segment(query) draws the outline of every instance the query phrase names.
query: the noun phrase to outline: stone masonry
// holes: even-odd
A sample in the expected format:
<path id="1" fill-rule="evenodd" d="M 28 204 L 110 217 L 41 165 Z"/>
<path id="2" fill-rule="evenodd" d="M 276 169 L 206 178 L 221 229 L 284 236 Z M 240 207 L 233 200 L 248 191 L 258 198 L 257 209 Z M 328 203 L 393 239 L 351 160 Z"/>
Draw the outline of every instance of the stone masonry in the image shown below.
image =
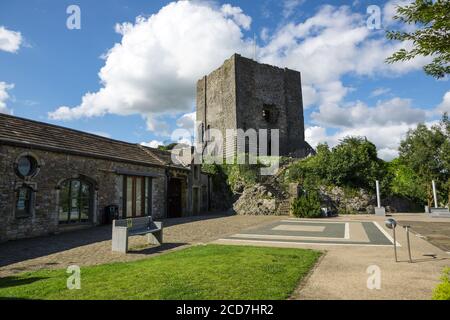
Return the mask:
<path id="1" fill-rule="evenodd" d="M 303 105 L 300 72 L 259 63 L 235 54 L 220 67 L 197 82 L 197 121 L 201 122 L 204 130 L 211 129 L 219 129 L 225 139 L 224 146 L 228 156 L 236 144 L 236 140 L 226 140 L 226 129 L 253 129 L 257 131 L 261 129 L 279 129 L 280 139 L 279 143 L 280 147 L 279 154 L 285 156 L 303 157 L 311 152 L 311 147 L 305 142 L 304 131 Z"/>
<path id="2" fill-rule="evenodd" d="M 101 223 L 105 205 L 118 205 L 120 214 L 122 213 L 123 176 L 115 172 L 119 170 L 152 173 L 162 177 L 152 179 L 152 213 L 157 219 L 165 216 L 165 168 L 145 166 L 115 161 L 99 159 L 35 149 L 31 151 L 33 155 L 40 162 L 40 169 L 37 175 L 26 182 L 34 186 L 34 209 L 32 215 L 27 218 L 17 218 L 14 214 L 15 195 L 14 186 L 23 182 L 16 174 L 14 168 L 14 162 L 17 157 L 25 152 L 31 152 L 28 148 L 18 147 L 0 144 L 0 241 L 37 236 L 59 232 L 62 228 L 58 224 L 58 202 L 59 194 L 58 185 L 66 179 L 83 177 L 94 183 L 94 204 L 92 222 L 96 225 Z"/>

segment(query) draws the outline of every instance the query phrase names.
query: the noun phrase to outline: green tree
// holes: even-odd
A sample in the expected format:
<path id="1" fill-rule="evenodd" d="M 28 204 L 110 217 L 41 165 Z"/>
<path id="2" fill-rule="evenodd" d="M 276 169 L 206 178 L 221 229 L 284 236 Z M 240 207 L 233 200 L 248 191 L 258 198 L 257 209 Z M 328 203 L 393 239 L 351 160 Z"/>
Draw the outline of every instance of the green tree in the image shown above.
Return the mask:
<path id="1" fill-rule="evenodd" d="M 416 172 L 412 169 L 399 158 L 398 158 L 391 161 L 388 165 L 388 171 L 392 177 L 390 187 L 390 189 L 393 194 L 413 200 L 419 203 L 423 201 L 423 195 L 426 194 L 426 188 L 421 182 Z"/>
<path id="2" fill-rule="evenodd" d="M 382 180 L 386 173 L 386 167 L 384 161 L 378 158 L 376 146 L 365 138 L 361 137 L 346 137 L 339 145 L 332 149 L 330 160 L 328 164 L 328 173 L 327 180 L 331 181 L 340 186 L 359 187 L 369 189 L 373 189 L 375 185 L 375 180 Z"/>
<path id="3" fill-rule="evenodd" d="M 339 145 L 330 150 L 327 144 L 322 144 L 317 147 L 317 155 L 294 163 L 289 169 L 289 180 L 299 182 L 307 188 L 310 188 L 322 184 L 335 185 L 343 187 L 358 188 L 364 188 L 374 190 L 375 180 L 379 180 L 384 181 L 387 171 L 386 163 L 377 157 L 377 151 L 375 145 L 363 137 L 347 137 L 342 140 Z"/>
<path id="4" fill-rule="evenodd" d="M 413 31 L 409 32 L 405 31 L 388 31 L 386 35 L 388 39 L 394 40 L 411 42 L 414 46 L 410 50 L 403 48 L 396 52 L 385 61 L 388 63 L 394 63 L 400 61 L 407 61 L 413 59 L 417 56 L 433 56 L 432 62 L 424 66 L 424 70 L 427 74 L 437 78 L 443 78 L 450 73 L 450 0 L 417 0 L 412 3 L 404 6 L 397 6 L 397 15 L 393 18 L 409 25 L 413 23 L 416 27 Z"/>
<path id="5" fill-rule="evenodd" d="M 433 197 L 431 185 L 431 180 L 435 180 L 438 184 L 440 188 L 441 196 L 450 185 L 449 180 L 449 146 L 450 132 L 449 128 L 450 124 L 447 116 L 445 113 L 439 125 L 435 125 L 430 128 L 423 124 L 419 124 L 416 129 L 409 131 L 405 139 L 401 143 L 399 149 L 401 161 L 407 165 L 418 177 L 419 182 L 426 192 L 426 201 L 429 206 L 432 206 Z"/>
<path id="6" fill-rule="evenodd" d="M 445 173 L 447 177 L 447 181 L 446 185 L 447 191 L 448 204 L 450 207 L 450 121 L 447 113 L 444 113 L 440 125 L 445 137 L 444 138 L 444 142 L 440 150 L 440 157 L 444 169 L 444 173 Z"/>

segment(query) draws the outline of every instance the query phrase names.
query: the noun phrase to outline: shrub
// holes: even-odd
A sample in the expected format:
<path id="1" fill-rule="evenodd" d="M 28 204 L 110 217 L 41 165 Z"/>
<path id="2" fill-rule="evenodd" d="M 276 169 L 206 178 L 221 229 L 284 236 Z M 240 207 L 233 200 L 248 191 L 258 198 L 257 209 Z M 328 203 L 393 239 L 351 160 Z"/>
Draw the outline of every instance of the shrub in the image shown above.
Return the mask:
<path id="1" fill-rule="evenodd" d="M 442 283 L 438 285 L 434 291 L 433 296 L 433 300 L 450 300 L 450 268 L 445 268 L 441 279 Z"/>
<path id="2" fill-rule="evenodd" d="M 384 184 L 389 185 L 388 181 L 384 182 L 384 178 L 387 174 L 387 166 L 385 162 L 377 157 L 377 151 L 375 145 L 363 137 L 346 137 L 335 147 L 331 149 L 325 143 L 318 146 L 316 155 L 299 161 L 291 165 L 289 169 L 288 180 L 294 182 L 298 182 L 304 185 L 308 186 L 320 184 L 340 186 L 341 187 L 363 188 L 369 190 L 374 190 L 375 186 L 375 180 L 379 180 Z"/>
<path id="3" fill-rule="evenodd" d="M 317 218 L 322 216 L 321 208 L 321 204 L 319 194 L 315 190 L 310 192 L 306 192 L 299 197 L 300 198 L 295 199 L 292 205 L 292 209 L 293 215 L 299 218 Z"/>

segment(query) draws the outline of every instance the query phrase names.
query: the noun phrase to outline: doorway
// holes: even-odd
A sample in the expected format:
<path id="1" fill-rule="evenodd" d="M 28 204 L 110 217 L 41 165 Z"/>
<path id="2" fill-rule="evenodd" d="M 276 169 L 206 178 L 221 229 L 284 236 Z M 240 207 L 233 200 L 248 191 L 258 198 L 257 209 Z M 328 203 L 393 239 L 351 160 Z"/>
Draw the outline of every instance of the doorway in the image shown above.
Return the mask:
<path id="1" fill-rule="evenodd" d="M 183 216 L 182 215 L 182 179 L 171 178 L 168 183 L 167 206 L 167 218 L 175 218 Z"/>
<path id="2" fill-rule="evenodd" d="M 92 213 L 93 196 L 92 185 L 85 181 L 77 179 L 68 179 L 61 184 L 59 204 L 59 223 L 64 224 L 83 223 L 92 221 Z"/>
<path id="3" fill-rule="evenodd" d="M 194 187 L 193 190 L 193 214 L 195 215 L 199 215 L 199 189 L 198 187 Z"/>

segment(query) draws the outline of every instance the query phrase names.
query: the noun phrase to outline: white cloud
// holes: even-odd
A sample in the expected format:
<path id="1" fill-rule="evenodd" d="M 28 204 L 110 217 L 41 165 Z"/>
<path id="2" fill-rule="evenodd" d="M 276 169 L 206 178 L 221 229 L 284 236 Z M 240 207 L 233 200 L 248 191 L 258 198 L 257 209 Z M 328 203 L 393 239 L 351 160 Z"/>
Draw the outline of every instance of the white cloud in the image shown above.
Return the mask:
<path id="1" fill-rule="evenodd" d="M 303 86 L 307 88 L 305 101 L 307 106 L 329 99 L 330 93 L 336 97 L 340 95 L 343 97 L 348 93 L 341 80 L 344 75 L 373 76 L 396 76 L 420 69 L 430 58 L 417 58 L 411 61 L 398 63 L 391 65 L 385 63 L 385 59 L 406 44 L 387 41 L 384 36 L 384 32 L 369 30 L 366 25 L 366 19 L 364 15 L 353 12 L 348 6 L 337 7 L 325 5 L 314 15 L 298 24 L 288 23 L 280 27 L 271 37 L 269 42 L 258 50 L 262 62 L 302 71 Z"/>
<path id="2" fill-rule="evenodd" d="M 391 160 L 398 156 L 398 147 L 400 143 L 405 137 L 408 130 L 416 127 L 416 124 L 400 124 L 378 125 L 365 126 L 361 126 L 356 128 L 345 128 L 332 135 L 327 135 L 325 127 L 318 126 L 307 128 L 305 132 L 306 140 L 314 147 L 316 147 L 318 143 L 327 142 L 330 147 L 335 147 L 343 138 L 350 136 L 358 136 L 367 137 L 368 140 L 374 143 L 377 147 L 379 157 L 385 160 Z"/>
<path id="3" fill-rule="evenodd" d="M 357 102 L 349 106 L 340 107 L 332 104 L 329 109 L 320 108 L 319 112 L 312 115 L 320 125 L 307 127 L 305 131 L 305 139 L 315 148 L 320 143 L 326 142 L 332 147 L 337 145 L 339 141 L 348 136 L 362 136 L 366 137 L 377 146 L 378 156 L 385 160 L 391 160 L 398 156 L 398 148 L 401 142 L 406 136 L 408 130 L 413 129 L 420 123 L 424 123 L 429 127 L 438 124 L 439 120 L 427 120 L 428 116 L 446 111 L 450 111 L 450 90 L 444 95 L 442 103 L 435 108 L 433 112 L 428 113 L 424 110 L 411 107 L 411 100 L 405 99 L 395 98 L 382 102 L 378 102 L 376 106 L 370 108 L 361 102 Z M 334 127 L 338 129 L 332 134 L 327 134 L 327 127 Z"/>
<path id="4" fill-rule="evenodd" d="M 394 20 L 394 17 L 397 13 L 397 7 L 400 6 L 404 6 L 412 2 L 412 0 L 391 0 L 387 1 L 383 8 L 382 12 L 383 16 L 382 15 L 383 22 L 383 26 L 385 27 L 389 27 L 396 23 L 396 20 Z"/>
<path id="5" fill-rule="evenodd" d="M 439 114 L 442 114 L 446 112 L 450 114 L 450 91 L 447 91 L 444 96 L 443 99 L 442 103 L 436 109 Z"/>
<path id="6" fill-rule="evenodd" d="M 251 18 L 243 13 L 242 9 L 238 7 L 234 7 L 229 4 L 224 4 L 221 8 L 221 12 L 223 13 L 225 17 L 229 17 L 233 18 L 233 21 L 246 30 L 249 30 L 252 20 Z"/>
<path id="7" fill-rule="evenodd" d="M 295 11 L 300 5 L 304 3 L 304 0 L 284 0 L 283 3 L 283 14 L 284 18 L 288 18 L 292 16 L 295 12 Z"/>
<path id="8" fill-rule="evenodd" d="M 159 146 L 163 146 L 164 144 L 164 142 L 156 140 L 153 140 L 149 142 L 142 142 L 141 145 L 144 146 L 152 148 L 158 148 Z"/>
<path id="9" fill-rule="evenodd" d="M 9 84 L 4 82 L 0 82 L 0 113 L 11 114 L 12 114 L 12 112 L 7 106 L 6 101 L 10 99 L 10 95 L 9 95 L 8 91 L 14 88 L 14 84 Z"/>
<path id="10" fill-rule="evenodd" d="M 325 127 L 315 126 L 310 126 L 312 127 L 307 127 L 305 130 L 305 140 L 314 148 L 315 148 L 321 143 L 335 144 L 330 140 L 330 138 L 327 134 L 326 129 Z"/>
<path id="11" fill-rule="evenodd" d="M 310 117 L 319 124 L 335 127 L 352 127 L 376 125 L 405 124 L 415 124 L 426 120 L 426 113 L 424 110 L 412 107 L 410 99 L 402 99 L 397 97 L 383 102 L 378 102 L 375 107 L 369 107 L 361 101 L 357 101 L 351 105 L 342 107 L 335 104 L 325 104 L 321 105 L 318 112 L 314 112 Z"/>
<path id="12" fill-rule="evenodd" d="M 135 23 L 124 23 L 116 26 L 116 31 L 123 35 L 121 42 L 114 45 L 105 56 L 105 64 L 99 73 L 102 87 L 99 91 L 87 93 L 83 96 L 81 104 L 75 107 L 62 106 L 49 114 L 51 119 L 66 120 L 88 117 L 100 116 L 110 113 L 121 115 L 140 114 L 146 119 L 149 130 L 158 130 L 161 115 L 177 114 L 191 110 L 195 99 L 195 82 L 203 76 L 220 65 L 235 52 L 245 54 L 252 51 L 251 40 L 244 39 L 242 29 L 249 28 L 251 19 L 242 13 L 242 9 L 226 5 L 218 9 L 204 2 L 181 1 L 172 3 L 164 7 L 157 13 L 147 18 L 138 16 Z"/>
<path id="13" fill-rule="evenodd" d="M 196 112 L 191 112 L 193 113 L 188 113 L 181 116 L 176 122 L 177 126 L 184 129 L 189 130 L 193 130 L 195 125 L 196 117 Z"/>
<path id="14" fill-rule="evenodd" d="M 265 27 L 263 28 L 262 29 L 260 33 L 260 38 L 264 41 L 268 41 L 269 39 L 269 29 Z"/>
<path id="15" fill-rule="evenodd" d="M 14 31 L 6 29 L 4 26 L 0 26 L 0 50 L 5 51 L 11 53 L 15 53 L 18 51 L 23 40 L 21 33 L 19 32 Z"/>
<path id="16" fill-rule="evenodd" d="M 392 90 L 389 88 L 377 88 L 371 92 L 370 97 L 376 97 L 387 94 Z"/>
<path id="17" fill-rule="evenodd" d="M 105 56 L 105 64 L 99 73 L 102 86 L 97 92 L 86 93 L 77 107 L 63 106 L 48 114 L 52 119 L 65 120 L 99 116 L 109 113 L 121 115 L 140 114 L 146 121 L 148 129 L 159 135 L 168 136 L 170 126 L 161 119 L 166 115 L 185 115 L 178 119 L 177 125 L 183 129 L 192 119 L 186 113 L 192 110 L 195 99 L 195 81 L 222 64 L 224 60 L 236 52 L 246 56 L 253 56 L 253 40 L 244 38 L 244 31 L 251 29 L 251 19 L 239 8 L 228 4 L 218 7 L 208 2 L 181 1 L 171 3 L 149 17 L 138 17 L 134 23 L 124 23 L 116 26 L 116 31 L 122 35 L 121 42 L 114 45 Z M 343 104 L 346 95 L 354 89 L 344 85 L 342 78 L 347 75 L 368 76 L 396 76 L 421 68 L 425 60 L 421 59 L 387 66 L 385 59 L 402 45 L 385 40 L 383 32 L 369 30 L 366 25 L 366 15 L 352 12 L 349 6 L 336 7 L 325 4 L 314 15 L 299 23 L 287 22 L 270 35 L 267 29 L 262 29 L 263 40 L 267 42 L 258 49 L 259 61 L 302 71 L 304 108 L 319 107 L 312 115 L 317 124 L 356 129 L 355 123 L 360 123 L 367 127 L 383 125 L 408 125 L 425 119 L 424 111 L 411 107 L 411 101 L 403 99 L 392 100 L 369 107 L 361 102 Z"/>

